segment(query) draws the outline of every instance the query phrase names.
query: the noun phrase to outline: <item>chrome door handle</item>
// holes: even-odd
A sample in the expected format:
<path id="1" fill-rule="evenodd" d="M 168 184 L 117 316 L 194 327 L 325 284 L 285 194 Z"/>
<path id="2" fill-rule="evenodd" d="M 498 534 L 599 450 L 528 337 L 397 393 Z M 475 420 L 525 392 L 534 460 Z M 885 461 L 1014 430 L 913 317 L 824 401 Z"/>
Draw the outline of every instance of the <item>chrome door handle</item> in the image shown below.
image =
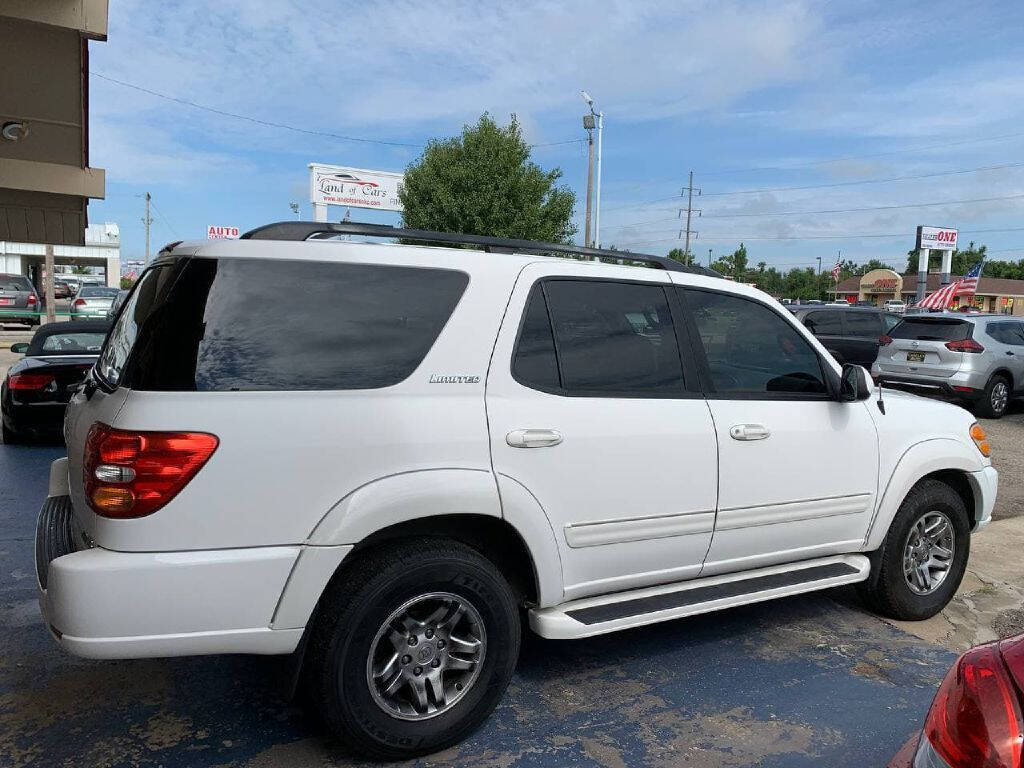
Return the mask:
<path id="1" fill-rule="evenodd" d="M 734 439 L 744 441 L 762 440 L 770 437 L 770 430 L 765 426 L 758 424 L 742 424 L 732 426 L 729 431 L 730 436 Z"/>
<path id="2" fill-rule="evenodd" d="M 506 437 L 506 441 L 509 446 L 517 448 L 534 448 L 554 446 L 562 442 L 562 434 L 555 430 L 545 429 L 517 429 L 509 432 Z"/>

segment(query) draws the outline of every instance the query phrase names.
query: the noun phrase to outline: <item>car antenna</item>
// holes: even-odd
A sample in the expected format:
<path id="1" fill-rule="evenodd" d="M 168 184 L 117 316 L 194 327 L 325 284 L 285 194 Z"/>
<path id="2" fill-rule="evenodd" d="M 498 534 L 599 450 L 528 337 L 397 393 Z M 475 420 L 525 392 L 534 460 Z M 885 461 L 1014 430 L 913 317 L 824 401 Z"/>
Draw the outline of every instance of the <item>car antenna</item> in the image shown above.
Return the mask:
<path id="1" fill-rule="evenodd" d="M 886 413 L 885 404 L 883 398 L 883 384 L 880 376 L 877 383 L 878 385 L 878 394 L 877 407 L 884 416 Z"/>

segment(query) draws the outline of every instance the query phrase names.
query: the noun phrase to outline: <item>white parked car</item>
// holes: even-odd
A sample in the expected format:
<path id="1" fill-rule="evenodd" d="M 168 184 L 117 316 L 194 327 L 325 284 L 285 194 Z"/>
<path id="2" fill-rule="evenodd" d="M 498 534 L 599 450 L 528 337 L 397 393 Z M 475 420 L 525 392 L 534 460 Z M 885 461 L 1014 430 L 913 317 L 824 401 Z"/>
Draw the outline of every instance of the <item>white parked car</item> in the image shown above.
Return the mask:
<path id="1" fill-rule="evenodd" d="M 905 302 L 901 300 L 890 299 L 885 301 L 884 306 L 884 310 L 898 314 L 902 314 L 906 312 L 907 306 Z"/>
<path id="2" fill-rule="evenodd" d="M 874 610 L 900 619 L 922 619 L 938 612 L 954 594 L 966 567 L 970 534 L 989 522 L 998 484 L 983 431 L 962 408 L 893 391 L 877 394 L 864 368 L 838 365 L 814 336 L 766 293 L 666 259 L 628 254 L 648 267 L 549 257 L 554 253 L 621 258 L 621 253 L 366 225 L 289 222 L 254 230 L 239 239 L 178 244 L 164 249 L 128 296 L 89 380 L 70 405 L 64 427 L 69 456 L 54 463 L 37 533 L 37 570 L 45 619 L 59 645 L 82 657 L 117 658 L 222 653 L 291 654 L 324 721 L 353 748 L 377 758 L 406 758 L 452 745 L 480 725 L 500 699 L 518 660 L 521 608 L 532 630 L 545 638 L 579 638 L 855 582 Z M 431 241 L 431 247 L 306 238 L 334 233 Z M 297 283 L 305 293 L 300 312 L 258 313 Z M 439 242 L 474 244 L 496 252 L 438 247 Z"/>

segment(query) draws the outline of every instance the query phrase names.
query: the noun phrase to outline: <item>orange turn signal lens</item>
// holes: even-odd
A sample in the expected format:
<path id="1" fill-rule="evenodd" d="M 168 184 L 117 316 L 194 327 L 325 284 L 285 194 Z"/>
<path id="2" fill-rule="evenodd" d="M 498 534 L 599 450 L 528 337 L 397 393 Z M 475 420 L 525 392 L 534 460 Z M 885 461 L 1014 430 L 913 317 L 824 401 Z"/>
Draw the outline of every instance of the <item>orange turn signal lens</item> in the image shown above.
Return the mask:
<path id="1" fill-rule="evenodd" d="M 135 495 L 131 490 L 121 487 L 98 486 L 92 494 L 92 501 L 95 509 L 107 515 L 115 517 L 130 512 L 135 503 Z"/>
<path id="2" fill-rule="evenodd" d="M 987 440 L 987 436 L 983 428 L 977 422 L 970 427 L 970 435 L 981 453 L 988 458 L 991 454 L 991 450 L 990 445 Z"/>

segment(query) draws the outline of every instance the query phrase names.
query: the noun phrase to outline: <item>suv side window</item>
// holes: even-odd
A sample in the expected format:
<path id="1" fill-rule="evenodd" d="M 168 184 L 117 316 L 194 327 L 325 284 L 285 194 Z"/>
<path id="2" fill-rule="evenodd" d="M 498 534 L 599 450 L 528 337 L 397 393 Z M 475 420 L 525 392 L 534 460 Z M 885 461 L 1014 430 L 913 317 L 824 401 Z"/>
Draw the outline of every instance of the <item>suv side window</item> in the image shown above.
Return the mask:
<path id="1" fill-rule="evenodd" d="M 686 291 L 686 299 L 705 353 L 711 386 L 716 393 L 763 399 L 792 399 L 795 394 L 817 400 L 826 397 L 828 392 L 819 356 L 806 339 L 777 313 L 757 301 L 730 294 L 691 289 Z"/>
<path id="2" fill-rule="evenodd" d="M 827 335 L 836 336 L 842 336 L 843 332 L 841 316 L 841 313 L 837 311 L 815 311 L 807 314 L 804 320 L 804 325 L 813 333 L 817 336 Z"/>
<path id="3" fill-rule="evenodd" d="M 665 288 L 655 285 L 597 280 L 567 280 L 553 279 L 540 282 L 531 293 L 513 360 L 513 376 L 525 386 L 570 395 L 616 397 L 678 397 L 684 395 L 683 373 L 677 340 Z M 552 357 L 556 361 L 556 370 L 552 370 Z"/>
<path id="4" fill-rule="evenodd" d="M 844 318 L 846 326 L 846 335 L 857 337 L 868 337 L 876 339 L 882 334 L 882 327 L 878 313 L 874 312 L 858 312 L 847 313 Z"/>
<path id="5" fill-rule="evenodd" d="M 884 328 L 884 333 L 888 334 L 897 324 L 901 322 L 903 318 L 899 315 L 893 314 L 882 314 L 882 321 Z"/>
<path id="6" fill-rule="evenodd" d="M 1024 324 L 1016 322 L 1000 322 L 987 324 L 986 331 L 991 337 L 1004 344 L 1014 346 L 1024 346 Z"/>

